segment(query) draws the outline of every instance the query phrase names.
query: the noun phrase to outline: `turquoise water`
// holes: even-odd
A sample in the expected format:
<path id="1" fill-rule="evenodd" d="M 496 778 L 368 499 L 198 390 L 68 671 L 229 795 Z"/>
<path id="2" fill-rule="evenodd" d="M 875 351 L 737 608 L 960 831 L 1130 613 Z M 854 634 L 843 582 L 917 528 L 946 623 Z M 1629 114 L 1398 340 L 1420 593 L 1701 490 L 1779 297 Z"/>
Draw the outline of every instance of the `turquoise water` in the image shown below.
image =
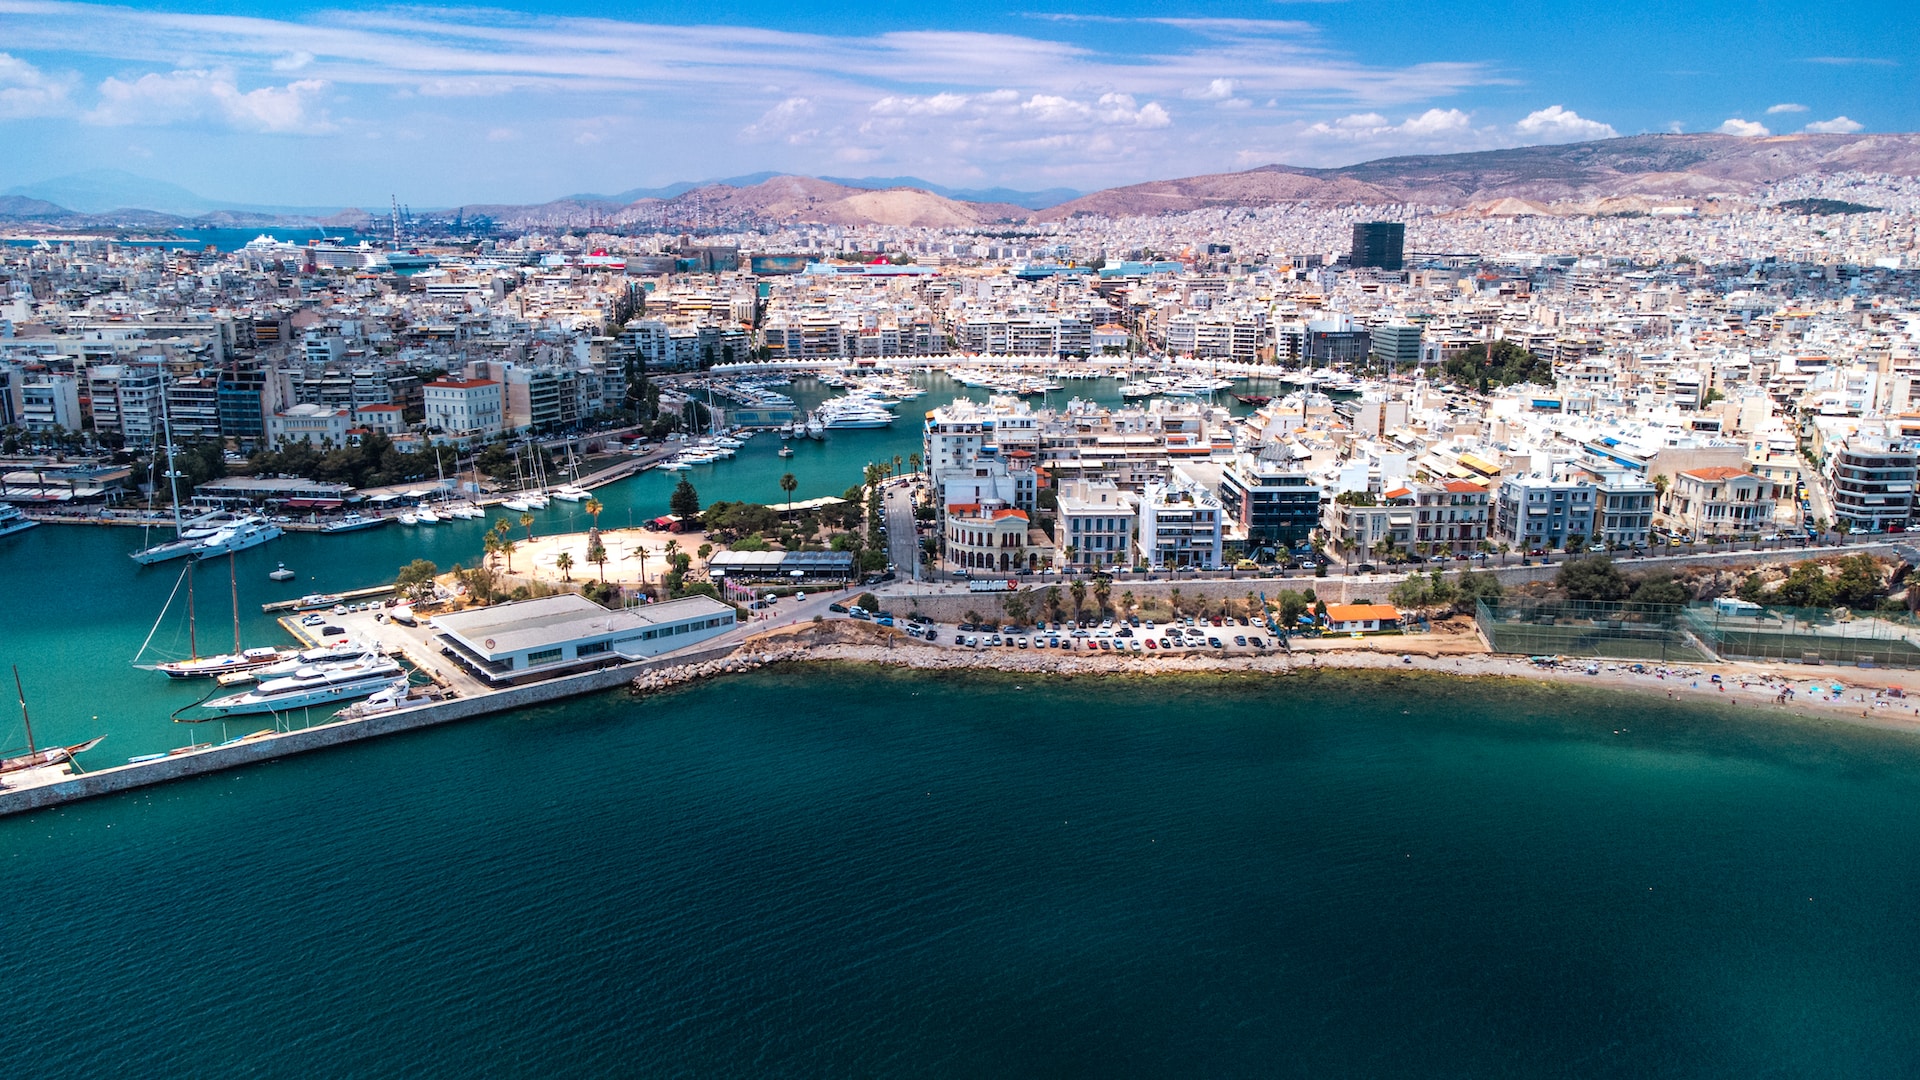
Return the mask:
<path id="1" fill-rule="evenodd" d="M 1920 936 L 1906 910 L 1920 885 L 1920 750 L 1909 736 L 1574 689 L 1331 673 L 1293 679 L 1066 680 L 815 668 L 764 672 L 638 701 L 615 694 L 475 721 L 0 821 L 0 998 L 10 1003 L 0 1052 L 33 1075 L 711 1075 L 1892 1076 L 1920 1062 Z M 131 563 L 136 530 L 45 526 L 0 541 L 0 662 L 19 664 L 42 743 L 108 734 L 92 765 L 230 733 L 168 721 L 197 691 L 129 665 L 180 571 Z M 416 555 L 447 565 L 478 554 L 480 522 L 334 537 L 290 535 L 237 558 L 247 642 L 278 641 L 260 601 L 377 583 Z M 865 463 L 918 445 L 911 426 L 839 434 L 785 462 L 763 436 L 731 463 L 688 474 L 707 497 L 777 498 L 777 475 L 793 467 L 805 497 L 844 489 Z M 601 491 L 608 524 L 661 513 L 675 474 L 649 474 Z M 229 640 L 224 564 L 199 574 L 202 643 Z M 555 503 L 536 531 L 584 525 L 577 507 Z M 177 616 L 155 638 L 173 656 L 186 650 Z M 278 561 L 302 575 L 284 586 L 265 580 Z M 0 742 L 20 742 L 16 717 L 4 716 Z"/>
<path id="2" fill-rule="evenodd" d="M 180 580 L 183 563 L 141 567 L 125 556 L 169 532 L 121 528 L 44 525 L 0 540 L 0 596 L 8 597 L 8 617 L 0 620 L 0 664 L 18 664 L 41 743 L 75 742 L 103 733 L 109 738 L 86 764 L 96 767 L 195 742 L 224 740 L 266 725 L 241 720 L 232 727 L 185 727 L 169 721 L 170 713 L 201 698 L 208 684 L 171 681 L 131 664 Z M 635 524 L 668 512 L 668 495 L 682 476 L 693 482 L 706 502 L 722 498 L 778 503 L 785 498 L 778 479 L 790 470 L 799 482 L 795 499 L 840 494 L 860 479 L 865 465 L 920 450 L 919 414 L 956 396 L 986 398 L 935 373 L 919 376 L 931 392 L 896 409 L 902 418 L 892 429 L 835 431 L 826 440 L 794 440 L 795 457 L 778 458 L 779 438 L 757 435 L 732 460 L 682 473 L 652 471 L 597 490 L 604 528 Z M 248 646 L 290 643 L 273 618 L 259 612 L 261 603 L 390 583 L 399 567 L 417 557 L 431 560 L 443 568 L 480 559 L 487 521 L 452 521 L 429 527 L 388 526 L 379 530 L 334 536 L 295 532 L 236 556 L 243 641 Z M 232 604 L 225 560 L 199 566 L 195 596 L 201 653 L 221 653 L 232 646 Z M 183 657 L 190 653 L 183 589 L 142 662 Z M 584 530 L 591 521 L 578 504 L 555 501 L 536 515 L 535 534 Z M 1119 385 L 1111 379 L 1074 384 L 1070 394 L 1117 403 Z M 804 379 L 788 389 L 803 408 L 838 391 Z M 24 745 L 24 734 L 11 710 L 0 713 L 0 747 Z M 266 575 L 282 562 L 299 575 L 293 582 L 274 583 Z M 1063 405 L 1069 392 L 1049 400 Z"/>
<path id="3" fill-rule="evenodd" d="M 1377 676 L 1279 680 L 1055 680 L 819 669 L 765 672 L 637 702 L 615 695 L 516 713 L 0 822 L 0 888 L 8 898 L 0 987 L 10 1007 L 0 1046 L 35 1075 L 465 1075 L 1892 1076 L 1920 1061 L 1919 936 L 1907 911 L 1920 879 L 1920 836 L 1908 823 L 1920 786 L 1920 758 L 1907 738 L 1572 691 Z"/>

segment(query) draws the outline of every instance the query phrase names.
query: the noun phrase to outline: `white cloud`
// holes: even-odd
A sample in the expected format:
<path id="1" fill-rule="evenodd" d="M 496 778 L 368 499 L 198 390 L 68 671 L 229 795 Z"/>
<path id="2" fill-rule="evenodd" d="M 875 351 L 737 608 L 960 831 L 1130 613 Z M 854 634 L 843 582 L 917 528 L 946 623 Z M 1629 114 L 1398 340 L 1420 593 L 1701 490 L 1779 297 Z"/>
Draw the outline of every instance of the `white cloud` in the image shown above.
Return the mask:
<path id="1" fill-rule="evenodd" d="M 52 77 L 31 64 L 5 53 L 0 53 L 0 119 L 15 119 L 63 114 L 70 108 L 68 95 L 74 81 L 71 77 Z"/>
<path id="2" fill-rule="evenodd" d="M 510 127 L 496 127 L 487 131 L 486 138 L 489 142 L 508 142 L 518 140 L 521 136 L 519 131 Z"/>
<path id="3" fill-rule="evenodd" d="M 818 133 L 817 129 L 802 127 L 813 117 L 815 110 L 814 104 L 808 97 L 794 96 L 786 98 L 769 109 L 758 120 L 741 131 L 741 137 L 749 141 L 762 141 L 779 138 L 793 144 L 807 142 Z"/>
<path id="4" fill-rule="evenodd" d="M 179 70 L 162 74 L 147 74 L 129 82 L 111 76 L 99 85 L 99 104 L 83 117 L 88 123 L 104 125 L 159 125 L 199 119 L 219 120 L 241 130 L 270 133 L 319 132 L 333 129 L 330 123 L 310 111 L 314 102 L 329 86 L 324 80 L 311 79 L 241 92 L 231 71 Z"/>
<path id="5" fill-rule="evenodd" d="M 1719 133 L 1744 137 L 1753 137 L 1766 136 L 1771 134 L 1770 130 L 1761 123 L 1738 118 L 1729 118 L 1716 129 Z"/>
<path id="6" fill-rule="evenodd" d="M 1471 117 L 1460 110 L 1435 108 L 1396 124 L 1377 112 L 1348 115 L 1331 121 L 1317 122 L 1305 128 L 1302 133 L 1311 138 L 1338 139 L 1357 142 L 1369 142 L 1400 137 L 1417 140 L 1429 140 L 1471 133 Z"/>
<path id="7" fill-rule="evenodd" d="M 1806 125 L 1804 130 L 1811 133 L 1842 134 L 1849 134 L 1857 132 L 1863 129 L 1864 125 L 1843 115 L 1829 120 L 1812 122 Z"/>
<path id="8" fill-rule="evenodd" d="M 1515 129 L 1521 136 L 1544 141 L 1582 141 L 1617 137 L 1618 133 L 1611 125 L 1582 117 L 1558 104 L 1532 112 L 1515 124 Z"/>
<path id="9" fill-rule="evenodd" d="M 1808 106 L 1795 103 L 1781 103 L 1770 106 L 1765 112 L 1769 115 L 1773 115 L 1785 113 L 1803 113 L 1808 111 Z"/>
<path id="10" fill-rule="evenodd" d="M 311 65 L 315 59 L 313 54 L 304 50 L 297 50 L 273 61 L 271 66 L 274 71 L 288 73 L 301 70 Z"/>
<path id="11" fill-rule="evenodd" d="M 1235 82 L 1230 78 L 1214 78 L 1203 88 L 1185 90 L 1184 97 L 1200 100 L 1220 100 L 1229 99 L 1234 96 Z"/>

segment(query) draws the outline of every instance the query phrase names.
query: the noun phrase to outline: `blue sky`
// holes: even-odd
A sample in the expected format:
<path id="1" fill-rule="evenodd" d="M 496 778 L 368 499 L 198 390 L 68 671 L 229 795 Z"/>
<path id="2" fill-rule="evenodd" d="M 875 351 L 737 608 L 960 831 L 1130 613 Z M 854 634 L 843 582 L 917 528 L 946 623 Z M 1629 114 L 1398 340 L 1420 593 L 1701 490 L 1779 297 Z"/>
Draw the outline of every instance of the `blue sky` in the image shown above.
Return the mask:
<path id="1" fill-rule="evenodd" d="M 119 168 L 180 184 L 211 197 L 246 202 L 383 205 L 390 191 L 416 206 L 542 199 L 773 169 L 827 175 L 914 175 L 951 186 L 1096 187 L 1266 164 L 1337 165 L 1399 153 L 1440 152 L 1674 130 L 1747 134 L 1920 129 L 1920 14 L 1900 3 L 1759 2 L 1481 3 L 1122 0 L 1097 5 L 989 0 L 963 6 L 856 2 L 428 7 L 193 3 L 109 5 L 0 0 L 0 189 L 89 168 Z"/>

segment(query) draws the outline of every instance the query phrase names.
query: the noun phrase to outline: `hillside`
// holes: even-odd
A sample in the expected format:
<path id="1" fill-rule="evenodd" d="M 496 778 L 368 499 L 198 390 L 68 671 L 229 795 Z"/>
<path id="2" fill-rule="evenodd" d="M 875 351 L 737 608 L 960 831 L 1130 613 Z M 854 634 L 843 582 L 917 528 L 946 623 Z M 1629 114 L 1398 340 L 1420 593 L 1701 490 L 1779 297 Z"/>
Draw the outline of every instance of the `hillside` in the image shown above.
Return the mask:
<path id="1" fill-rule="evenodd" d="M 1333 169 L 1306 169 L 1274 165 L 1246 171 L 1148 183 L 1100 191 L 1038 213 L 1036 220 L 1057 220 L 1080 212 L 1116 216 L 1192 210 L 1213 206 L 1257 206 L 1291 202 L 1364 205 L 1409 202 L 1454 206 L 1478 206 L 1512 200 L 1531 205 L 1641 197 L 1676 198 L 1748 194 L 1764 184 L 1799 176 L 1855 171 L 1906 176 L 1920 175 L 1920 135 L 1789 135 L 1755 138 L 1713 134 L 1631 136 L 1599 141 L 1454 154 L 1389 157 Z"/>

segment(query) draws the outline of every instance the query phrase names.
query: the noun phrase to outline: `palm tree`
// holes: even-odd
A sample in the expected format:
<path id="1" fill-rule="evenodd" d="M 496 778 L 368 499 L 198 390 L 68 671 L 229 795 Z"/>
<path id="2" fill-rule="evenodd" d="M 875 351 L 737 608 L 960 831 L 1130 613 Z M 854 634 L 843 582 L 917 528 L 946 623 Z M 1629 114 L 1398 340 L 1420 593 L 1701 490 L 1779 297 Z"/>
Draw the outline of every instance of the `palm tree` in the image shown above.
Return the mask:
<path id="1" fill-rule="evenodd" d="M 594 526 L 596 529 L 598 516 L 604 511 L 604 505 L 596 498 L 588 498 L 584 504 L 583 509 L 593 520 Z"/>
<path id="2" fill-rule="evenodd" d="M 1111 582 L 1102 577 L 1097 583 L 1094 590 L 1097 605 L 1103 615 L 1108 613 L 1110 609 L 1111 589 Z"/>
<path id="3" fill-rule="evenodd" d="M 1069 585 L 1069 591 L 1072 597 L 1074 605 L 1074 613 L 1077 621 L 1083 611 L 1087 587 L 1084 580 L 1077 578 Z"/>
<path id="4" fill-rule="evenodd" d="M 641 584 L 645 585 L 646 579 L 646 560 L 651 553 L 642 545 L 636 544 L 634 547 L 634 556 L 640 561 L 641 579 Z"/>
<path id="5" fill-rule="evenodd" d="M 499 550 L 505 555 L 507 573 L 512 574 L 511 558 L 517 546 L 515 541 L 506 535 L 499 542 Z"/>
<path id="6" fill-rule="evenodd" d="M 590 536 L 586 554 L 588 560 L 597 564 L 599 569 L 599 578 L 601 585 L 605 584 L 604 566 L 608 556 L 608 552 L 596 533 Z"/>
<path id="7" fill-rule="evenodd" d="M 519 522 L 522 527 L 526 529 L 528 542 L 533 541 L 532 526 L 536 518 L 530 513 L 524 512 L 520 515 Z"/>
<path id="8" fill-rule="evenodd" d="M 500 551 L 500 539 L 498 534 L 490 529 L 485 535 L 483 546 L 485 562 L 491 565 L 496 562 Z"/>
<path id="9" fill-rule="evenodd" d="M 913 452 L 908 455 L 908 461 L 912 472 L 917 474 L 921 471 L 922 461 L 921 453 Z"/>
<path id="10" fill-rule="evenodd" d="M 564 580 L 571 582 L 570 571 L 574 563 L 571 554 L 563 551 L 556 557 L 555 566 L 563 571 Z"/>
<path id="11" fill-rule="evenodd" d="M 791 514 L 792 495 L 797 488 L 797 479 L 790 471 L 783 474 L 779 480 L 779 485 L 781 489 L 787 496 L 789 514 Z"/>
<path id="12" fill-rule="evenodd" d="M 903 464 L 903 457 L 899 454 L 895 454 L 893 460 L 893 475 L 900 475 Z"/>

